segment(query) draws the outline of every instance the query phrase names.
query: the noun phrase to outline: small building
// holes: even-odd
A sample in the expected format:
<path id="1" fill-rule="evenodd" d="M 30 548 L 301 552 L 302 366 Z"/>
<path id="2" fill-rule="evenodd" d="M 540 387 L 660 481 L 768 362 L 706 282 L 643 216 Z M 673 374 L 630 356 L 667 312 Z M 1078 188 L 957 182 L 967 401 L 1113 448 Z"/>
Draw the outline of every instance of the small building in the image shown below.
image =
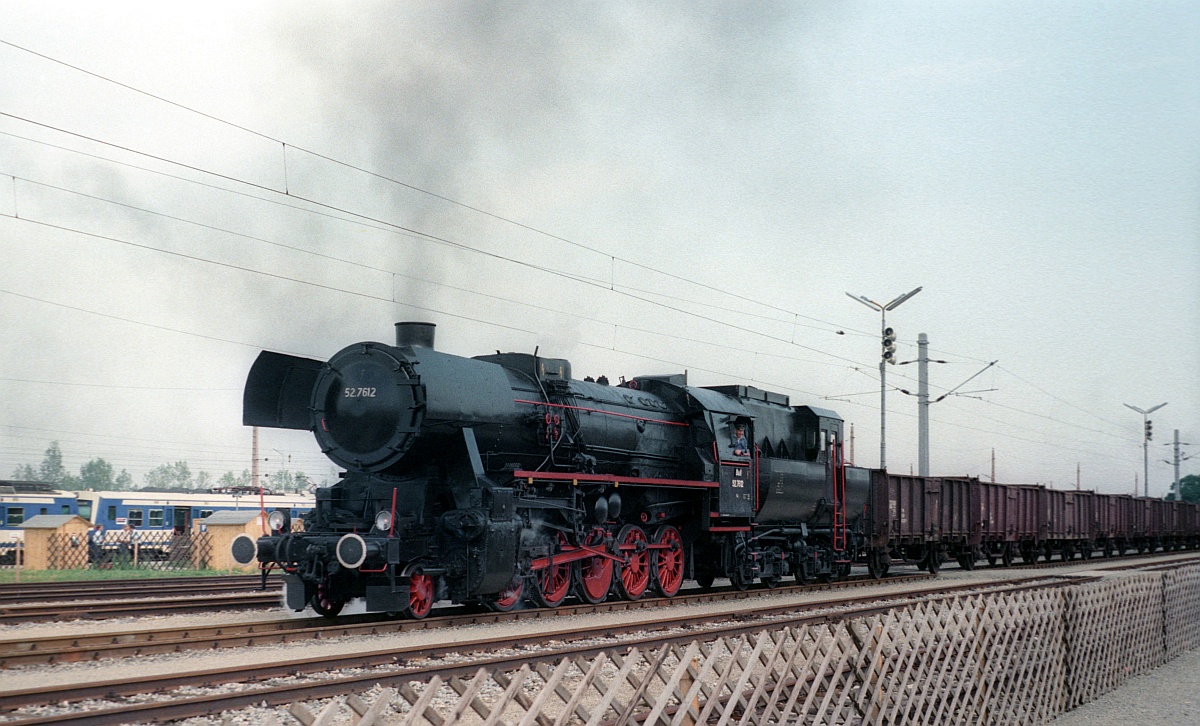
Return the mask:
<path id="1" fill-rule="evenodd" d="M 258 562 L 252 562 L 246 565 L 240 565 L 233 558 L 230 550 L 233 541 L 240 535 L 244 534 L 256 539 L 264 534 L 266 525 L 264 514 L 258 510 L 241 510 L 237 511 L 219 511 L 205 518 L 193 521 L 193 535 L 196 540 L 207 539 L 208 546 L 203 551 L 203 561 L 197 561 L 202 555 L 193 554 L 193 565 L 199 569 L 258 571 Z M 193 553 L 200 553 L 202 549 L 198 548 Z"/>
<path id="2" fill-rule="evenodd" d="M 89 562 L 88 532 L 91 527 L 90 522 L 76 514 L 39 514 L 28 519 L 20 526 L 24 533 L 24 565 L 26 569 L 36 570 L 57 569 L 75 569 L 87 567 Z"/>

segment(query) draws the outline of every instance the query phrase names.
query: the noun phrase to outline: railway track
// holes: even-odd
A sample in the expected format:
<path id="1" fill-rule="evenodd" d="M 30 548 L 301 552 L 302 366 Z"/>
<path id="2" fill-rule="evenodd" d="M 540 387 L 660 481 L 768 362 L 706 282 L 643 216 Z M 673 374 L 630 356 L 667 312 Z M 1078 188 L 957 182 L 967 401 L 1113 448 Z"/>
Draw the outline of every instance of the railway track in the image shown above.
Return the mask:
<path id="1" fill-rule="evenodd" d="M 751 613 L 735 607 L 687 615 L 687 608 L 672 608 L 663 616 L 601 627 L 595 625 L 556 627 L 554 623 L 567 624 L 567 619 L 554 619 L 536 633 L 361 651 L 339 656 L 327 655 L 160 675 L 11 691 L 0 694 L 0 710 L 7 711 L 64 703 L 71 704 L 71 711 L 47 716 L 12 714 L 8 724 L 107 724 L 178 719 L 208 715 L 251 705 L 278 705 L 365 690 L 376 684 L 389 685 L 466 675 L 482 667 L 504 668 L 594 654 L 604 650 L 654 647 L 693 640 L 698 634 L 730 636 L 759 631 L 765 626 L 780 627 L 818 623 L 877 613 L 916 602 L 942 600 L 968 593 L 1017 591 L 1068 585 L 1095 578 L 1036 577 L 996 583 L 973 583 L 948 587 L 943 583 L 903 592 L 829 598 L 816 602 L 762 607 Z M 283 677 L 292 682 L 250 686 L 236 693 L 224 692 L 196 696 L 193 689 L 235 683 L 256 683 Z M 144 693 L 158 693 L 152 703 L 121 702 L 119 706 L 83 709 L 74 705 L 94 699 L 118 701 Z M 458 656 L 449 662 L 435 660 L 449 653 Z M 188 687 L 189 694 L 172 694 L 171 690 Z M 338 669 L 354 669 L 353 673 L 337 673 Z M 559 611 L 542 611 L 553 616 Z"/>
<path id="2" fill-rule="evenodd" d="M 458 606 L 435 611 L 435 615 L 423 620 L 386 619 L 377 614 L 344 616 L 334 621 L 324 618 L 289 618 L 266 622 L 201 626 L 146 628 L 91 634 L 48 635 L 34 638 L 19 636 L 0 640 L 0 669 L 21 665 L 90 661 L 101 659 L 305 641 L 315 641 L 348 636 L 374 636 L 412 631 L 524 620 L 545 619 L 598 613 L 645 611 L 673 606 L 742 601 L 762 596 L 766 592 L 777 594 L 834 591 L 879 584 L 877 580 L 859 577 L 829 584 L 782 587 L 767 591 L 761 589 L 741 591 L 729 587 L 705 592 L 684 592 L 672 598 L 645 598 L 637 601 L 615 600 L 599 604 L 567 605 L 552 609 L 527 609 L 504 612 L 483 611 Z M 917 573 L 897 575 L 886 580 L 888 584 L 926 581 L 930 575 Z"/>
<path id="3" fill-rule="evenodd" d="M 0 606 L 0 624 L 61 621 L 68 620 L 94 620 L 114 618 L 227 611 L 232 610 L 276 608 L 280 606 L 281 596 L 278 590 L 263 592 L 250 592 L 223 594 L 198 593 L 187 597 L 178 597 L 95 601 L 82 601 L 67 603 L 40 603 Z"/>
<path id="4" fill-rule="evenodd" d="M 257 574 L 246 575 L 182 577 L 146 579 L 12 583 L 0 584 L 0 606 L 13 604 L 63 602 L 83 600 L 148 598 L 228 592 L 238 592 L 257 589 L 261 586 L 261 576 Z M 277 576 L 269 576 L 268 588 L 278 589 L 283 581 Z"/>
<path id="5" fill-rule="evenodd" d="M 0 624 L 59 621 L 77 619 L 83 620 L 208 612 L 247 609 L 271 609 L 279 606 L 281 579 L 276 576 L 269 577 L 267 591 L 260 591 L 261 579 L 259 575 L 235 575 L 229 576 L 178 578 L 155 580 L 37 583 L 0 585 Z M 1012 565 L 1012 570 L 1057 568 L 1089 564 L 1094 567 L 1143 567 L 1138 564 L 1127 564 L 1130 555 L 1119 560 L 1106 558 L 1058 560 Z M 1159 561 L 1164 566 L 1194 558 L 1198 555 L 1176 554 L 1173 558 Z M 986 565 L 979 565 L 976 569 L 993 569 Z"/>

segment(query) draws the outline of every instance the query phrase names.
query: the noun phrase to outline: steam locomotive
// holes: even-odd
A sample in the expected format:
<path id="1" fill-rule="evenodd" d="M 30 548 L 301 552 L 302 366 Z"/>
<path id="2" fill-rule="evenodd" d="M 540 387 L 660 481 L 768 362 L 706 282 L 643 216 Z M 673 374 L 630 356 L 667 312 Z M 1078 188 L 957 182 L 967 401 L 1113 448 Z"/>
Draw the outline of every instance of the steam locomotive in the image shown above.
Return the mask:
<path id="1" fill-rule="evenodd" d="M 571 594 L 586 602 L 676 594 L 686 578 L 705 586 L 724 576 L 736 587 L 843 577 L 857 561 L 879 578 L 894 560 L 918 563 L 933 573 L 949 557 L 970 568 L 980 558 L 1008 564 L 1016 557 L 1069 556 L 1200 544 L 1200 511 L 1195 504 L 991 484 L 963 478 L 907 477 L 845 465 L 842 418 L 830 410 L 790 403 L 788 396 L 742 385 L 699 387 L 687 385 L 686 374 L 638 377 L 612 385 L 604 378 L 575 380 L 568 360 L 507 352 L 466 358 L 435 351 L 432 323 L 397 323 L 395 345 L 364 341 L 342 349 L 327 362 L 263 351 L 251 368 L 244 391 L 243 424 L 312 431 L 325 455 L 346 470 L 337 484 L 319 490 L 301 529 L 284 510 L 269 513 L 270 534 L 255 540 L 243 534 L 231 545 L 235 560 L 283 570 L 287 607 L 335 616 L 351 598 L 364 598 L 366 609 L 423 618 L 439 599 L 509 610 L 528 600 L 539 606 L 555 607 Z"/>
<path id="2" fill-rule="evenodd" d="M 364 597 L 367 609 L 424 617 L 437 599 L 482 603 L 504 611 L 529 599 L 541 606 L 556 606 L 570 594 L 596 604 L 611 596 L 638 598 L 650 591 L 671 597 L 689 577 L 703 585 L 726 576 L 738 587 L 793 576 L 800 580 L 844 576 L 856 554 L 850 532 L 867 503 L 869 471 L 842 464 L 842 420 L 830 410 L 790 405 L 788 397 L 747 386 L 693 387 L 684 375 L 642 376 L 612 386 L 605 378 L 574 380 L 569 361 L 523 353 L 502 353 L 466 358 L 435 351 L 432 323 L 397 323 L 395 346 L 365 341 L 343 349 L 326 362 L 263 351 L 249 373 L 244 393 L 244 425 L 312 430 L 324 454 L 346 470 L 338 484 L 320 490 L 300 532 L 281 511 L 269 514 L 270 535 L 234 541 L 236 560 L 282 568 L 289 607 L 334 616 L 350 598 Z"/>

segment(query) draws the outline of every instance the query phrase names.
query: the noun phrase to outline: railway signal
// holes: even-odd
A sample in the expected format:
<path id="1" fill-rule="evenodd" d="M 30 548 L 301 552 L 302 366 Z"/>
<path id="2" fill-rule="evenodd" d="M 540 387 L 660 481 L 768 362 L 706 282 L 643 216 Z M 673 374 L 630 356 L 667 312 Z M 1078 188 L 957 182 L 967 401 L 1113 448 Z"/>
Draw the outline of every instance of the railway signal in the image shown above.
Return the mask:
<path id="1" fill-rule="evenodd" d="M 1143 415 L 1144 427 L 1143 452 L 1144 456 L 1143 491 L 1145 496 L 1149 497 L 1148 486 L 1148 443 L 1152 436 L 1152 424 L 1148 417 L 1149 414 L 1167 405 L 1167 401 L 1145 410 L 1139 408 L 1128 404 L 1122 404 L 1129 408 Z"/>
<path id="2" fill-rule="evenodd" d="M 1148 419 L 1145 422 L 1145 438 L 1147 441 L 1152 440 L 1152 421 Z"/>
<path id="3" fill-rule="evenodd" d="M 882 340 L 883 352 L 882 354 L 883 360 L 890 364 L 896 364 L 895 354 L 896 350 L 896 336 L 893 327 L 886 327 L 883 331 L 883 336 Z"/>
<path id="4" fill-rule="evenodd" d="M 848 292 L 845 293 L 853 299 L 881 313 L 881 327 L 884 349 L 879 366 L 880 370 L 881 396 L 880 457 L 880 468 L 886 470 L 886 363 L 895 363 L 894 330 L 886 325 L 886 313 L 894 309 L 921 291 L 923 287 L 919 287 L 911 291 L 897 297 L 888 303 L 882 304 L 860 295 L 856 296 Z M 888 339 L 890 335 L 893 347 L 888 348 Z"/>

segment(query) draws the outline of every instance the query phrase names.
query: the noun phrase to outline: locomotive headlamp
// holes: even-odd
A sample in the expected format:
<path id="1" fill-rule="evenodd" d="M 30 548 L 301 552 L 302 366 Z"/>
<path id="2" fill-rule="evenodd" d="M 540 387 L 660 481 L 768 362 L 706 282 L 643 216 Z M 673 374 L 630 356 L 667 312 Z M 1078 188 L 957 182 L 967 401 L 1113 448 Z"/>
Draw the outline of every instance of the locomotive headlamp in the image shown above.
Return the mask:
<path id="1" fill-rule="evenodd" d="M 382 510 L 377 513 L 375 519 L 374 526 L 377 531 L 383 532 L 387 532 L 391 530 L 393 520 L 391 512 L 388 510 Z"/>
<path id="2" fill-rule="evenodd" d="M 275 510 L 270 512 L 267 518 L 268 525 L 271 531 L 278 532 L 285 532 L 289 529 L 290 521 L 290 516 L 288 512 L 281 510 Z"/>

